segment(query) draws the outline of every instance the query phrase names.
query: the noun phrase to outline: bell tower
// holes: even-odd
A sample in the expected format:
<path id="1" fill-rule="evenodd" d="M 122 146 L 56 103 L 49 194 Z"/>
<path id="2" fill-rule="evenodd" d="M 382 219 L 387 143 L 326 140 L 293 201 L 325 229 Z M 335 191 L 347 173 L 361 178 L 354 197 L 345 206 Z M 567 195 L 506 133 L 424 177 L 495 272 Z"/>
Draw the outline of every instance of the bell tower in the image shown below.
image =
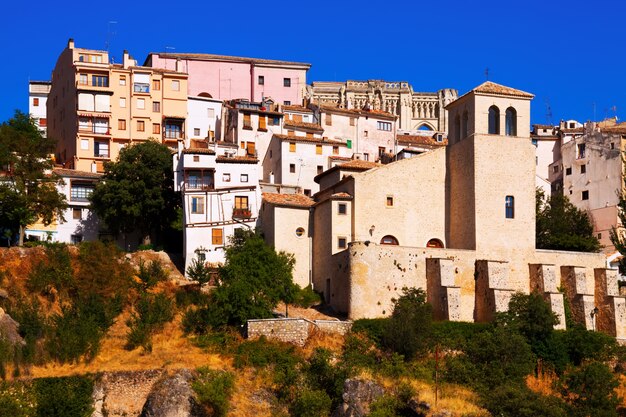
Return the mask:
<path id="1" fill-rule="evenodd" d="M 475 250 L 480 252 L 499 253 L 515 250 L 535 249 L 535 151 L 530 138 L 530 102 L 534 95 L 488 81 L 475 88 L 447 106 L 449 141 L 446 158 L 446 220 L 446 239 L 450 248 Z"/>

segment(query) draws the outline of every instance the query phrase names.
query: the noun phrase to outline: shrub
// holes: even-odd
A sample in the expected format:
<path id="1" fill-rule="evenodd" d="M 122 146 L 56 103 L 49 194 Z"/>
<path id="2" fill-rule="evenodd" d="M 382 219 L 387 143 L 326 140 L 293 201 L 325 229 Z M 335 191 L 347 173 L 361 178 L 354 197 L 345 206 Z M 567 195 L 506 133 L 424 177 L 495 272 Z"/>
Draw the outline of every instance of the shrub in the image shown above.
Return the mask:
<path id="1" fill-rule="evenodd" d="M 187 276 L 192 280 L 198 282 L 200 286 L 209 283 L 211 279 L 211 269 L 206 264 L 206 262 L 198 258 L 194 258 L 191 263 L 188 267 L 186 271 Z"/>
<path id="2" fill-rule="evenodd" d="M 43 378 L 34 380 L 33 387 L 37 405 L 36 412 L 36 417 L 90 417 L 93 410 L 92 405 L 93 379 L 87 376 L 74 376 L 76 377 L 52 378 Z"/>
<path id="3" fill-rule="evenodd" d="M 153 332 L 160 326 L 172 320 L 174 315 L 172 300 L 162 293 L 154 295 L 143 292 L 135 306 L 135 311 L 131 314 L 131 318 L 126 322 L 130 329 L 127 338 L 127 343 L 125 348 L 131 350 L 140 346 L 149 351 L 151 350 L 150 338 Z"/>
<path id="4" fill-rule="evenodd" d="M 433 340 L 443 349 L 462 350 L 469 340 L 476 336 L 478 334 L 489 329 L 491 325 L 487 323 L 453 322 L 451 321 L 443 321 L 439 322 L 433 322 Z"/>
<path id="5" fill-rule="evenodd" d="M 34 417 L 36 404 L 31 385 L 21 382 L 0 382 L 0 417 Z"/>
<path id="6" fill-rule="evenodd" d="M 185 308 L 193 305 L 198 306 L 207 306 L 210 300 L 210 295 L 203 292 L 199 290 L 197 286 L 188 285 L 186 286 L 180 287 L 176 290 L 175 295 L 175 300 L 177 308 Z"/>
<path id="7" fill-rule="evenodd" d="M 565 344 L 570 361 L 576 366 L 578 366 L 585 361 L 590 360 L 596 360 L 600 361 L 609 359 L 614 354 L 618 347 L 615 338 L 600 332 L 594 332 L 586 330 L 582 325 L 577 324 L 563 332 L 559 332 L 559 337 L 563 338 L 563 344 Z"/>
<path id="8" fill-rule="evenodd" d="M 359 319 L 354 322 L 351 330 L 354 333 L 363 333 L 379 347 L 382 347 L 382 343 L 385 330 L 388 325 L 389 319 L 387 318 L 378 318 L 376 319 Z"/>
<path id="9" fill-rule="evenodd" d="M 577 369 L 573 369 L 565 375 L 561 392 L 571 406 L 569 415 L 579 417 L 593 416 L 602 417 L 610 417 L 617 416 L 617 407 L 619 403 L 619 399 L 614 389 L 619 386 L 619 382 L 606 365 L 597 362 L 593 362 L 584 365 Z"/>
<path id="10" fill-rule="evenodd" d="M 342 354 L 342 361 L 347 368 L 355 371 L 359 369 L 367 368 L 372 369 L 377 365 L 377 354 L 376 347 L 370 339 L 363 334 L 356 333 L 351 333 L 346 336 L 344 343 L 344 346 Z"/>
<path id="11" fill-rule="evenodd" d="M 321 304 L 322 300 L 321 296 L 316 292 L 312 289 L 311 285 L 301 288 L 297 288 L 293 297 L 293 304 L 300 307 L 304 308 L 308 308 L 312 306 Z"/>
<path id="12" fill-rule="evenodd" d="M 191 385 L 197 396 L 199 403 L 211 409 L 211 415 L 219 417 L 223 417 L 228 413 L 230 399 L 234 388 L 234 377 L 232 373 L 224 371 L 217 371 L 204 367 L 198 369 L 198 376 Z"/>
<path id="13" fill-rule="evenodd" d="M 139 265 L 139 272 L 137 275 L 141 282 L 143 288 L 148 289 L 154 286 L 158 283 L 164 281 L 168 280 L 168 274 L 163 268 L 163 266 L 161 262 L 157 260 L 150 261 L 146 266 L 145 260 L 140 260 Z"/>
<path id="14" fill-rule="evenodd" d="M 41 354 L 38 343 L 46 334 L 48 327 L 46 319 L 40 311 L 41 307 L 39 302 L 35 297 L 31 300 L 24 298 L 18 298 L 7 307 L 7 311 L 16 322 L 20 323 L 19 330 L 20 336 L 25 340 L 26 345 L 21 348 L 21 359 L 27 363 L 34 363 L 41 359 Z"/>
<path id="15" fill-rule="evenodd" d="M 567 417 L 568 415 L 565 409 L 565 404 L 556 397 L 548 397 L 537 394 L 531 391 L 525 386 L 521 384 L 505 384 L 483 394 L 482 404 L 493 416 L 512 417 L 534 417 L 538 416 L 547 417 Z"/>
<path id="16" fill-rule="evenodd" d="M 48 244 L 45 249 L 46 259 L 41 261 L 35 265 L 28 277 L 27 286 L 33 292 L 49 294 L 53 289 L 57 292 L 65 295 L 74 288 L 74 279 L 69 251 L 64 244 Z"/>
<path id="17" fill-rule="evenodd" d="M 298 417 L 325 417 L 329 415 L 331 410 L 331 399 L 325 390 L 316 390 L 304 389 L 299 391 L 297 396 L 290 407 L 290 415 Z"/>
<path id="18" fill-rule="evenodd" d="M 309 384 L 316 390 L 324 390 L 330 400 L 331 400 L 333 408 L 340 404 L 343 390 L 344 382 L 349 376 L 348 370 L 345 366 L 335 365 L 331 364 L 332 354 L 329 350 L 322 348 L 317 348 L 310 357 L 306 369 Z"/>
<path id="19" fill-rule="evenodd" d="M 422 289 L 408 288 L 403 288 L 403 295 L 394 301 L 393 313 L 384 332 L 383 339 L 384 344 L 396 352 L 404 355 L 406 359 L 412 359 L 419 355 L 423 355 L 429 347 L 429 341 L 432 331 L 432 310 L 430 305 L 426 301 L 426 294 Z"/>

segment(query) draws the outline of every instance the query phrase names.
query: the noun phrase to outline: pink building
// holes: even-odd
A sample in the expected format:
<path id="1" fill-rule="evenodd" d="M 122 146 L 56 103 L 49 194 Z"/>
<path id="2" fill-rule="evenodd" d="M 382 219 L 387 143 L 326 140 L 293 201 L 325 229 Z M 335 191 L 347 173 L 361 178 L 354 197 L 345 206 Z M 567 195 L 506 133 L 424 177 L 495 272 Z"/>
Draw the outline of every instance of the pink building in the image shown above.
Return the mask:
<path id="1" fill-rule="evenodd" d="M 215 55 L 210 54 L 176 53 L 150 53 L 146 59 L 144 66 L 182 71 L 189 74 L 188 94 L 192 96 L 208 96 L 217 100 L 247 99 L 254 102 L 259 102 L 265 97 L 271 97 L 277 104 L 301 104 L 306 84 L 306 74 L 311 65 L 307 63 L 303 63 L 273 60 Z"/>

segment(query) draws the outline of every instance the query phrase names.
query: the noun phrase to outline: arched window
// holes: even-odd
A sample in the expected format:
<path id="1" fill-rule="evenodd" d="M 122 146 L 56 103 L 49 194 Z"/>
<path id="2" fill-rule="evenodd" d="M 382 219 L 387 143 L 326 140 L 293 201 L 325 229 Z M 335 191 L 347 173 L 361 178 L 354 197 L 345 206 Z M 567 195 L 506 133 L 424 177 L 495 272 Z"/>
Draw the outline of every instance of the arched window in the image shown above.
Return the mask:
<path id="1" fill-rule="evenodd" d="M 432 127 L 431 127 L 427 124 L 423 123 L 418 129 L 418 130 L 423 131 L 433 131 Z"/>
<path id="2" fill-rule="evenodd" d="M 505 217 L 508 219 L 513 219 L 514 217 L 514 197 L 512 196 L 506 196 L 505 199 Z"/>
<path id="3" fill-rule="evenodd" d="M 464 110 L 462 121 L 462 137 L 464 138 L 468 137 L 468 125 L 469 117 L 467 109 L 465 112 Z"/>
<path id="4" fill-rule="evenodd" d="M 444 248 L 444 245 L 442 241 L 438 239 L 434 238 L 428 241 L 426 247 L 431 248 Z"/>
<path id="5" fill-rule="evenodd" d="M 212 95 L 210 93 L 206 92 L 202 92 L 198 95 L 199 97 L 212 98 Z"/>
<path id="6" fill-rule="evenodd" d="M 457 114 L 455 118 L 455 138 L 456 142 L 459 142 L 461 139 L 461 127 L 460 116 Z"/>
<path id="7" fill-rule="evenodd" d="M 513 107 L 509 107 L 506 111 L 505 116 L 505 134 L 508 136 L 517 136 L 517 112 Z"/>
<path id="8" fill-rule="evenodd" d="M 381 245 L 399 245 L 399 243 L 397 239 L 393 236 L 389 235 L 387 235 L 383 237 L 380 242 Z"/>
<path id="9" fill-rule="evenodd" d="M 500 134 L 500 112 L 497 106 L 494 105 L 489 108 L 488 115 L 488 134 Z"/>

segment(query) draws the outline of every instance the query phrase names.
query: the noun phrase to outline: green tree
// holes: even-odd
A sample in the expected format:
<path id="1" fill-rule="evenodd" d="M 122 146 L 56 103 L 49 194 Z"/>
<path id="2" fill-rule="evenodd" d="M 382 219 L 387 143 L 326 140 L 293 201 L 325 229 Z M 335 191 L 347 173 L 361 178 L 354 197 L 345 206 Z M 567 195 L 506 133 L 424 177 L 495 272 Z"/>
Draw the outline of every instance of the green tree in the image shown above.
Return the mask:
<path id="1" fill-rule="evenodd" d="M 142 234 L 144 244 L 149 244 L 152 236 L 159 239 L 164 229 L 177 219 L 177 210 L 180 205 L 180 194 L 174 191 L 173 166 L 171 151 L 165 146 L 152 140 L 124 148 L 120 153 L 118 161 L 105 164 L 105 173 L 90 197 L 92 208 L 114 234 L 129 233 L 137 230 Z"/>
<path id="2" fill-rule="evenodd" d="M 24 113 L 16 110 L 14 117 L 0 125 L 0 167 L 7 167 L 8 169 L 3 181 L 0 182 L 0 223 L 6 227 L 11 235 L 16 230 L 19 234 L 19 246 L 23 244 L 26 227 L 39 219 L 46 225 L 51 223 L 58 218 L 64 220 L 63 213 L 67 206 L 65 196 L 57 191 L 56 187 L 62 180 L 50 172 L 54 165 L 51 156 L 57 143 L 51 138 L 43 137 L 31 117 Z"/>
<path id="3" fill-rule="evenodd" d="M 537 190 L 536 195 L 536 247 L 540 249 L 546 249 L 588 252 L 596 252 L 601 248 L 600 243 L 593 233 L 593 224 L 587 213 L 575 207 L 566 196 L 558 194 L 546 198 L 542 191 Z"/>
<path id="4" fill-rule="evenodd" d="M 280 301 L 291 302 L 296 290 L 292 277 L 292 272 L 295 261 L 293 255 L 282 252 L 277 253 L 272 247 L 266 244 L 261 235 L 249 230 L 237 229 L 234 237 L 226 250 L 226 260 L 224 266 L 220 268 L 217 286 L 212 296 L 213 300 L 212 306 L 215 310 L 215 320 L 234 325 L 244 324 L 248 319 L 271 317 L 273 310 Z"/>
<path id="5" fill-rule="evenodd" d="M 575 369 L 566 375 L 562 390 L 563 397 L 567 399 L 571 406 L 571 411 L 570 415 L 584 417 L 588 416 L 605 417 L 612 417 L 618 415 L 616 410 L 619 403 L 619 399 L 614 389 L 620 385 L 618 381 L 607 366 L 598 362 L 592 362 Z"/>
<path id="6" fill-rule="evenodd" d="M 403 355 L 408 359 L 413 359 L 418 355 L 424 353 L 429 346 L 429 341 L 432 334 L 432 308 L 426 301 L 426 295 L 423 289 L 409 288 L 403 288 L 403 294 L 398 299 L 394 300 L 394 305 L 392 314 L 383 334 L 383 342 L 386 346 Z"/>

